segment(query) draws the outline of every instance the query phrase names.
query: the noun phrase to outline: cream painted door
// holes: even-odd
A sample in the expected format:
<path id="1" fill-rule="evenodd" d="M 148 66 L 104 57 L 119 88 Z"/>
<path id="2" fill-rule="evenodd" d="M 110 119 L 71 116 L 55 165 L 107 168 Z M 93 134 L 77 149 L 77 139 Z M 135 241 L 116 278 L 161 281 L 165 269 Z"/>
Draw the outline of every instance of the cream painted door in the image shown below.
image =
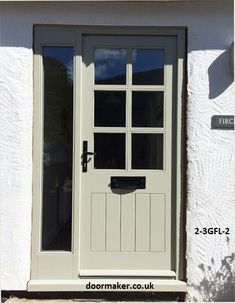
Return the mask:
<path id="1" fill-rule="evenodd" d="M 171 111 L 174 100 L 174 76 L 176 72 L 176 41 L 174 37 L 156 36 L 108 36 L 85 36 L 83 42 L 82 97 L 82 140 L 83 148 L 81 182 L 80 275 L 97 276 L 170 276 L 174 275 L 171 258 L 174 240 L 172 233 L 172 188 L 174 181 L 172 177 L 172 169 L 175 165 L 171 159 L 176 147 L 172 145 L 172 131 L 175 112 Z"/>

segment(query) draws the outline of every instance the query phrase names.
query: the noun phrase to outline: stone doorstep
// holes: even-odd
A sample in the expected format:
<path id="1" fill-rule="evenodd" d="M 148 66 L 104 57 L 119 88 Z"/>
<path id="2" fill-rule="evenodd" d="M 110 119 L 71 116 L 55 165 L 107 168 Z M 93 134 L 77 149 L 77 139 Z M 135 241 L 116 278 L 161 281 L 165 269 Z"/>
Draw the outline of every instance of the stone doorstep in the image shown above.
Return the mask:
<path id="1" fill-rule="evenodd" d="M 5 303 L 73 303 L 78 302 L 93 303 L 102 302 L 111 303 L 118 302 L 116 303 L 121 303 L 126 302 L 124 301 L 109 301 L 102 299 L 31 299 L 19 298 L 13 297 L 15 298 L 11 298 L 5 301 Z M 163 303 L 165 302 L 169 303 L 175 303 L 178 301 L 172 301 L 168 300 L 170 301 L 157 301 Z M 146 301 L 126 301 L 127 302 L 136 303 L 140 303 L 144 302 L 146 303 Z M 152 302 L 148 300 L 147 302 Z M 154 302 L 158 302 L 156 301 L 151 301 Z"/>

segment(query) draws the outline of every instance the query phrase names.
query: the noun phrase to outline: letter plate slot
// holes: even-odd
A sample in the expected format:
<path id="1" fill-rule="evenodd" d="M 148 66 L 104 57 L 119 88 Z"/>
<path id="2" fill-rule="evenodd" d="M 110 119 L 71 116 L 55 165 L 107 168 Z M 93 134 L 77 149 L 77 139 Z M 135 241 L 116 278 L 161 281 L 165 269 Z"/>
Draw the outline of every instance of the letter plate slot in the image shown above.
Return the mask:
<path id="1" fill-rule="evenodd" d="M 111 188 L 116 189 L 145 189 L 146 187 L 146 177 L 125 177 L 121 176 L 123 177 L 111 177 Z"/>

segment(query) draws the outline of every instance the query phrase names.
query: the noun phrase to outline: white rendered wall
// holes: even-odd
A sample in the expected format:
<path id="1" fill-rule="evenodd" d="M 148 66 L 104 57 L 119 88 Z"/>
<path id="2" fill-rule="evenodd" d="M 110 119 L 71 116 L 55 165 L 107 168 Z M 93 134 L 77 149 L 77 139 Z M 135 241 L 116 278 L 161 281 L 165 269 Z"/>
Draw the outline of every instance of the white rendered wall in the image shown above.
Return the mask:
<path id="1" fill-rule="evenodd" d="M 33 67 L 33 24 L 114 25 L 188 26 L 188 42 L 187 133 L 187 155 L 188 159 L 187 180 L 187 253 L 187 275 L 189 300 L 217 299 L 225 290 L 220 285 L 211 295 L 207 290 L 206 284 L 213 272 L 225 272 L 221 267 L 221 260 L 235 252 L 235 228 L 234 177 L 233 170 L 234 152 L 232 154 L 234 131 L 218 131 L 209 129 L 211 116 L 217 114 L 234 114 L 234 88 L 230 72 L 228 48 L 233 40 L 233 14 L 232 1 L 224 0 L 220 3 L 206 0 L 203 2 L 177 3 L 70 3 L 65 5 L 61 3 L 0 3 L 1 38 L 0 59 L 0 194 L 1 238 L 0 247 L 1 251 L 2 289 L 9 290 L 25 290 L 30 274 L 31 211 L 32 199 L 32 153 Z M 230 227 L 231 234 L 228 241 L 225 235 L 194 235 L 194 227 Z M 228 284 L 224 277 L 224 284 Z M 223 294 L 222 298 L 228 296 Z"/>

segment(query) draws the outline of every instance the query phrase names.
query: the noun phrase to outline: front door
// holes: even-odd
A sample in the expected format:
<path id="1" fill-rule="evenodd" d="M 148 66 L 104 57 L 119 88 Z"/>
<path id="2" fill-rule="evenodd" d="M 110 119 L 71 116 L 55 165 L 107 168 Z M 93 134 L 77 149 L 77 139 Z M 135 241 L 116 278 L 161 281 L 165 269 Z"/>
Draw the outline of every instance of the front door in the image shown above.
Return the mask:
<path id="1" fill-rule="evenodd" d="M 176 71 L 176 41 L 175 37 L 159 36 L 100 36 L 86 35 L 83 41 L 82 98 L 82 141 L 83 151 L 82 155 L 80 225 L 80 274 L 86 276 L 158 276 L 171 275 L 172 266 L 171 255 L 174 240 L 171 232 L 172 228 L 172 191 L 174 184 L 172 173 L 175 164 L 172 156 L 175 151 L 172 135 L 176 112 L 173 112 L 174 92 L 174 79 Z"/>

